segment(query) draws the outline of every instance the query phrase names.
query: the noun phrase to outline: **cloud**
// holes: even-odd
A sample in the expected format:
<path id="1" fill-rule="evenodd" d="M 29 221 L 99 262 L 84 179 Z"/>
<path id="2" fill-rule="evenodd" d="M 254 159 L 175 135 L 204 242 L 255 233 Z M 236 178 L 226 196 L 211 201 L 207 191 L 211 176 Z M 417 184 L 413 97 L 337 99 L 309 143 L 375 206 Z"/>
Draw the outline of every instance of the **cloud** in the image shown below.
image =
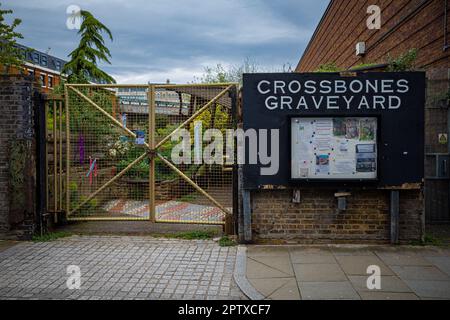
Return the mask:
<path id="1" fill-rule="evenodd" d="M 203 74 L 203 69 L 181 68 L 172 68 L 174 69 L 169 69 L 149 71 L 139 72 L 128 72 L 116 74 L 112 72 L 111 73 L 118 83 L 129 84 L 141 84 L 149 82 L 152 83 L 164 83 L 168 80 L 173 83 L 185 83 L 192 82 L 193 77 L 199 77 Z"/>
<path id="2" fill-rule="evenodd" d="M 112 54 L 111 65 L 100 66 L 116 77 L 118 81 L 127 83 L 165 82 L 168 77 L 174 82 L 186 82 L 201 74 L 205 66 L 240 64 L 246 57 L 268 68 L 286 63 L 296 65 L 329 0 L 285 0 L 281 1 L 259 0 L 179 0 L 175 1 L 159 0 L 58 0 L 15 0 L 3 2 L 3 7 L 14 9 L 14 15 L 23 19 L 20 29 L 25 38 L 23 44 L 45 51 L 50 47 L 50 53 L 64 59 L 78 43 L 78 35 L 65 27 L 67 6 L 75 3 L 83 9 L 90 11 L 111 29 L 115 40 L 111 43 L 107 42 Z"/>

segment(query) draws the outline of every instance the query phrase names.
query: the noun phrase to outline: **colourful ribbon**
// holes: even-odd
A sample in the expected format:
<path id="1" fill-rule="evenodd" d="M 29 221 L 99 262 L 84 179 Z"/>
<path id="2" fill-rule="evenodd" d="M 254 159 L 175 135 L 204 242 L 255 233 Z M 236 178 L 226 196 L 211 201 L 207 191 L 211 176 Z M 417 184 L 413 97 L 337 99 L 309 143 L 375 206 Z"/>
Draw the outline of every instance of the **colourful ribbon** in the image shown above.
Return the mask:
<path id="1" fill-rule="evenodd" d="M 88 172 L 86 176 L 87 177 L 89 177 L 89 183 L 92 184 L 93 180 L 93 176 L 97 177 L 97 159 L 92 160 L 91 156 L 90 158 L 89 156 L 90 167 Z M 95 174 L 92 174 L 93 173 Z"/>

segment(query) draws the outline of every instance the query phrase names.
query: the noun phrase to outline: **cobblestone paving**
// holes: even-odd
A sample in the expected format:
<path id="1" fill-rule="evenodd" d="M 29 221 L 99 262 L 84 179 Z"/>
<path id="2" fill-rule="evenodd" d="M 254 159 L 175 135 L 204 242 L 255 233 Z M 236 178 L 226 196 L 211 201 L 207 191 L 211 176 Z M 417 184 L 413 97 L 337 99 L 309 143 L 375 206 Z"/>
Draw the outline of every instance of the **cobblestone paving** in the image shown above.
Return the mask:
<path id="1" fill-rule="evenodd" d="M 213 241 L 191 241 L 142 237 L 118 237 L 74 236 L 52 242 L 36 243 L 21 243 L 0 253 L 0 299 L 180 299 L 245 299 L 243 295 L 234 282 L 233 275 L 236 253 L 236 247 L 223 248 Z M 68 278 L 67 269 L 68 265 L 78 265 L 81 271 L 81 289 L 69 290 L 66 284 Z"/>

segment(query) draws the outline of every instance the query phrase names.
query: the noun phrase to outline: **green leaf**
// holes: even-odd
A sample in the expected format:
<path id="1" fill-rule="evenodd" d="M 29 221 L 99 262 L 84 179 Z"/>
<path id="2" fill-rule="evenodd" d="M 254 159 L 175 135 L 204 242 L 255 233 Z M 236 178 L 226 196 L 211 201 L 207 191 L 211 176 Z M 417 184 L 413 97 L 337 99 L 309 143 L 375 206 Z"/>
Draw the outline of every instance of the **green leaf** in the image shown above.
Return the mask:
<path id="1" fill-rule="evenodd" d="M 13 21 L 10 25 L 5 22 L 5 16 L 13 13 L 13 10 L 2 10 L 0 7 L 0 65 L 6 66 L 7 68 L 10 66 L 22 66 L 24 62 L 22 53 L 20 49 L 16 47 L 16 39 L 23 39 L 22 34 L 15 31 L 15 28 L 21 24 L 21 20 L 16 18 Z"/>

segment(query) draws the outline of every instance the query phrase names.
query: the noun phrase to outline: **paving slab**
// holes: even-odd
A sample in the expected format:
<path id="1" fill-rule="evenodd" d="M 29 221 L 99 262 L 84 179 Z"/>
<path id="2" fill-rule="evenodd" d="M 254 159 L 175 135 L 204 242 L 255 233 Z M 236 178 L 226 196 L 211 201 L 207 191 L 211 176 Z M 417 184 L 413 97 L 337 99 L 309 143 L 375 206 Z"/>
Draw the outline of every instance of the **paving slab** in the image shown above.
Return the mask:
<path id="1" fill-rule="evenodd" d="M 441 271 L 436 267 L 432 266 L 391 266 L 392 270 L 403 280 L 427 280 L 446 281 L 450 281 L 450 277 L 446 274 Z"/>
<path id="2" fill-rule="evenodd" d="M 290 250 L 290 258 L 292 263 L 299 264 L 332 264 L 336 263 L 336 259 L 331 252 L 323 250 L 324 251 L 314 250 Z"/>
<path id="3" fill-rule="evenodd" d="M 254 287 L 257 290 L 266 297 L 268 297 L 274 293 L 285 285 L 291 280 L 295 280 L 295 278 L 267 278 L 263 279 L 249 279 L 249 281 Z"/>
<path id="4" fill-rule="evenodd" d="M 367 275 L 367 267 L 374 265 L 379 266 L 381 271 L 381 275 L 394 275 L 393 271 L 387 266 L 382 262 L 382 260 L 375 256 L 362 256 L 356 255 L 350 256 L 347 255 L 343 256 L 337 256 L 336 258 L 339 264 L 343 270 L 347 275 Z"/>
<path id="5" fill-rule="evenodd" d="M 330 249 L 326 246 L 291 246 L 287 248 L 290 253 L 295 253 L 312 254 L 323 255 L 327 255 L 332 253 Z"/>
<path id="6" fill-rule="evenodd" d="M 442 271 L 448 275 L 450 276 L 450 257 L 435 256 L 433 257 L 428 256 L 426 259 L 436 266 Z"/>
<path id="7" fill-rule="evenodd" d="M 338 264 L 295 264 L 293 265 L 296 278 L 300 282 L 321 282 L 332 281 L 337 282 L 342 281 L 346 281 L 347 277 Z"/>
<path id="8" fill-rule="evenodd" d="M 299 284 L 300 292 L 302 299 L 307 300 L 339 300 L 343 299 L 348 300 L 358 300 L 361 298 L 356 291 L 355 291 L 350 282 L 346 281 L 338 282 L 301 282 L 300 280 Z"/>
<path id="9" fill-rule="evenodd" d="M 367 285 L 367 281 L 368 277 L 366 276 L 355 276 L 349 275 L 348 277 L 354 288 L 359 292 L 363 292 L 367 291 L 371 292 L 375 291 L 379 292 L 402 293 L 411 293 L 413 292 L 411 288 L 409 288 L 407 284 L 397 276 L 381 276 L 381 289 L 377 290 L 372 290 L 368 289 Z"/>
<path id="10" fill-rule="evenodd" d="M 423 257 L 450 257 L 450 247 L 423 247 L 421 250 L 417 249 L 416 253 L 422 256 Z"/>
<path id="11" fill-rule="evenodd" d="M 287 247 L 273 246 L 256 246 L 254 247 L 250 247 L 247 251 L 247 256 L 250 257 L 275 257 L 273 256 L 280 257 L 285 257 L 289 258 L 289 250 Z"/>
<path id="12" fill-rule="evenodd" d="M 376 251 L 377 256 L 385 263 L 390 266 L 431 266 L 432 264 L 426 259 L 419 254 L 413 251 L 409 250 L 402 252 L 397 250 L 394 252 Z"/>
<path id="13" fill-rule="evenodd" d="M 247 247 L 249 254 L 246 259 L 248 263 L 247 276 L 259 280 L 254 286 L 266 286 L 262 295 L 267 299 L 366 299 L 385 300 L 450 299 L 449 255 L 450 249 L 431 247 L 387 246 L 350 246 L 341 245 L 337 246 L 286 246 L 282 247 L 264 246 Z M 369 276 L 366 272 L 369 265 L 378 265 L 381 269 L 381 290 L 369 290 L 366 283 Z M 286 276 L 289 272 L 289 262 L 292 266 L 295 278 Z M 272 278 L 264 282 L 268 278 Z"/>
<path id="14" fill-rule="evenodd" d="M 268 295 L 268 299 L 273 300 L 300 300 L 301 297 L 299 291 L 298 284 L 295 278 L 291 278 L 288 282 L 274 292 L 269 296 Z"/>
<path id="15" fill-rule="evenodd" d="M 247 272 L 246 274 L 249 279 L 274 278 L 285 278 L 291 276 L 291 275 L 283 272 L 277 269 L 275 269 L 267 265 L 257 261 L 251 258 L 250 257 L 247 261 Z"/>
<path id="16" fill-rule="evenodd" d="M 268 256 L 254 256 L 250 259 L 254 260 L 274 269 L 282 272 L 288 276 L 294 276 L 294 274 L 291 262 L 289 258 L 289 256 L 281 255 L 283 256 L 276 256 L 272 257 Z"/>
<path id="17" fill-rule="evenodd" d="M 369 292 L 365 291 L 367 292 L 360 292 L 360 297 L 361 295 L 362 300 L 420 300 L 418 296 L 413 293 L 407 293 L 389 292 L 385 292 L 373 291 Z"/>
<path id="18" fill-rule="evenodd" d="M 362 256 L 375 256 L 375 253 L 372 251 L 377 247 L 365 246 L 357 245 L 347 246 L 343 246 L 335 245 L 337 246 L 332 246 L 331 245 L 330 250 L 334 256 L 351 256 L 355 255 Z"/>
<path id="19" fill-rule="evenodd" d="M 427 298 L 446 299 L 450 299 L 450 281 L 434 281 L 412 280 L 405 280 L 405 281 L 421 299 Z"/>

